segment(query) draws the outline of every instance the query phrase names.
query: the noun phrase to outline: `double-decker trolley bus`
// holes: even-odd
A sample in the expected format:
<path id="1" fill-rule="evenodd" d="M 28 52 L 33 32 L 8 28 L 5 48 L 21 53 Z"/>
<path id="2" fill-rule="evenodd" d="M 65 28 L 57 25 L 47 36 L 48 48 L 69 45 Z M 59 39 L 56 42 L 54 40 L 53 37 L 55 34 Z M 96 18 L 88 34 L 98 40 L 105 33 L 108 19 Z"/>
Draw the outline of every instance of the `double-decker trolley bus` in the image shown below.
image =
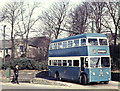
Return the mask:
<path id="1" fill-rule="evenodd" d="M 84 84 L 86 84 L 92 82 L 104 82 L 106 85 L 111 79 L 111 63 L 110 59 L 109 46 L 108 41 L 106 35 L 102 34 L 94 33 L 87 33 L 83 34 L 69 37 L 62 39 L 57 39 L 51 42 L 49 46 L 49 56 L 48 60 L 49 76 L 51 76 L 55 77 L 55 79 L 59 80 L 64 79 L 81 82 L 79 83 Z"/>

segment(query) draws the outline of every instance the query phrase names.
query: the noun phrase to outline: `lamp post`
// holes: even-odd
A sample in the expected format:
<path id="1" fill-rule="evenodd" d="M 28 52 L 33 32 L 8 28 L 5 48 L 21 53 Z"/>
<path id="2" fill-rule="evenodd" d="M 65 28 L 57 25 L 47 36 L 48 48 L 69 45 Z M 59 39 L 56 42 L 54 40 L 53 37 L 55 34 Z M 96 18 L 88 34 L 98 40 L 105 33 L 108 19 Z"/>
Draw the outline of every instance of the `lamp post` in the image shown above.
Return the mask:
<path id="1" fill-rule="evenodd" d="M 94 33 L 94 21 L 92 21 L 92 33 Z"/>
<path id="2" fill-rule="evenodd" d="M 4 65 L 5 63 L 5 29 L 6 25 L 4 25 L 3 30 L 4 31 L 3 34 L 3 44 L 4 50 L 3 59 Z"/>

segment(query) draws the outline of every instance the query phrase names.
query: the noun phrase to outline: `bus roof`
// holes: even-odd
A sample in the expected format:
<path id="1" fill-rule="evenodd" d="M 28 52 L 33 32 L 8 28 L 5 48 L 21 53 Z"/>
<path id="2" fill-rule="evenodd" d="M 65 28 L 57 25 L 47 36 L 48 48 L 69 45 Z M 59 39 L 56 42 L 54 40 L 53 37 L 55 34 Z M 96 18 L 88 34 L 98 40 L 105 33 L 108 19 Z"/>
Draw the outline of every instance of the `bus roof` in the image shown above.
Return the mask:
<path id="1" fill-rule="evenodd" d="M 98 33 L 86 33 L 78 35 L 65 38 L 61 39 L 58 39 L 51 41 L 51 43 L 63 41 L 74 39 L 81 38 L 94 37 L 106 37 L 106 35 Z"/>

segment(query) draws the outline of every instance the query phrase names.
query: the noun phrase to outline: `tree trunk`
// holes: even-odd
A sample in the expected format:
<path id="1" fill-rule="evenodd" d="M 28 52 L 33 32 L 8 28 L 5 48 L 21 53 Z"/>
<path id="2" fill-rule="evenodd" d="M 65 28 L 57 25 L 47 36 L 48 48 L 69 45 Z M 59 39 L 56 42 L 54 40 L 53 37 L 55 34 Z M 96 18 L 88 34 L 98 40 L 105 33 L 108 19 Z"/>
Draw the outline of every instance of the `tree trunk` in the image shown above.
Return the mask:
<path id="1" fill-rule="evenodd" d="M 114 41 L 114 45 L 117 45 L 116 41 L 117 43 L 117 26 L 115 26 L 115 30 Z"/>
<path id="2" fill-rule="evenodd" d="M 25 46 L 25 57 L 27 57 L 27 49 L 28 41 L 28 37 L 26 37 Z"/>
<path id="3" fill-rule="evenodd" d="M 26 36 L 25 47 L 25 57 L 27 57 L 27 51 L 28 45 L 28 41 L 29 29 Z"/>
<path id="4" fill-rule="evenodd" d="M 14 26 L 12 21 L 12 25 L 11 38 L 11 43 L 12 41 L 11 48 L 12 52 L 11 53 L 11 60 L 14 60 L 14 54 L 15 50 L 14 52 L 15 48 L 14 39 L 13 34 Z"/>
<path id="5" fill-rule="evenodd" d="M 14 39 L 15 38 L 11 38 L 12 43 L 11 48 L 12 52 L 11 53 L 11 60 L 14 60 L 14 58 L 15 54 L 14 56 L 15 51 L 13 50 L 15 50 Z"/>

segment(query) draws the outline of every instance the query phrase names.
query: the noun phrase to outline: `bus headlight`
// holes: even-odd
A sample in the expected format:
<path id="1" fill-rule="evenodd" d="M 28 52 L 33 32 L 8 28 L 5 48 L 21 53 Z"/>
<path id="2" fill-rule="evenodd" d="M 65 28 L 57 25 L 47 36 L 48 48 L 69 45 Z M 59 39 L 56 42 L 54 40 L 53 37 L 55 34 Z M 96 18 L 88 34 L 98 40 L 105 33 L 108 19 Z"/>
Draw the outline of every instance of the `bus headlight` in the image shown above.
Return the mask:
<path id="1" fill-rule="evenodd" d="M 106 72 L 107 76 L 109 73 L 110 72 Z"/>
<path id="2" fill-rule="evenodd" d="M 93 72 L 93 75 L 95 75 L 95 72 Z"/>

